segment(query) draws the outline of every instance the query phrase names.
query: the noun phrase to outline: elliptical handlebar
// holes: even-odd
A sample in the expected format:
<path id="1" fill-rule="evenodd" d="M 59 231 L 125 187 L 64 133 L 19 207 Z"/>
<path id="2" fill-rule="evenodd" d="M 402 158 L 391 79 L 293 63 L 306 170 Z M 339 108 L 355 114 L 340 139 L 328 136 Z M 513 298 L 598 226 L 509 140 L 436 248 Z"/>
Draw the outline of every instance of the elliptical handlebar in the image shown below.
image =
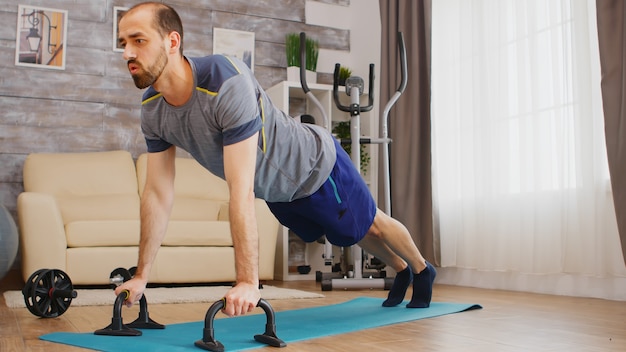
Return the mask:
<path id="1" fill-rule="evenodd" d="M 305 32 L 301 32 L 300 35 L 300 72 L 299 70 L 300 75 L 300 79 L 302 88 L 306 95 L 310 90 L 307 84 L 306 77 L 306 36 Z"/>
<path id="2" fill-rule="evenodd" d="M 369 89 L 368 96 L 368 105 L 364 107 L 360 108 L 362 112 L 370 111 L 373 107 L 374 99 L 374 77 L 375 79 L 374 70 L 374 64 L 370 64 L 369 67 L 369 76 L 368 91 Z"/>
<path id="3" fill-rule="evenodd" d="M 340 64 L 336 63 L 334 72 L 333 77 L 333 97 L 335 104 L 339 110 L 346 112 L 353 112 L 352 106 L 348 105 L 348 107 L 340 103 L 338 91 L 339 81 Z M 369 111 L 373 108 L 374 96 L 374 64 L 369 64 L 369 71 L 368 104 L 367 106 L 359 106 L 358 109 L 359 112 L 365 112 Z"/>
<path id="4" fill-rule="evenodd" d="M 406 51 L 404 37 L 402 32 L 398 32 L 398 41 L 400 58 L 401 68 L 401 82 L 399 87 L 397 91 L 400 93 L 403 93 L 407 85 L 408 78 L 407 67 Z"/>
<path id="5" fill-rule="evenodd" d="M 304 93 L 317 108 L 321 114 L 323 118 L 323 126 L 326 128 L 330 128 L 331 122 L 328 115 L 320 102 L 309 88 L 306 79 L 306 36 L 305 32 L 301 32 L 300 35 L 300 82 Z"/>
<path id="6" fill-rule="evenodd" d="M 398 32 L 397 38 L 398 44 L 398 48 L 400 59 L 401 81 L 397 90 L 392 96 L 386 105 L 383 111 L 383 116 L 381 120 L 383 124 L 382 128 L 384 136 L 386 139 L 387 127 L 387 122 L 389 117 L 389 113 L 392 107 L 406 88 L 408 79 L 408 74 L 406 52 L 404 37 L 402 32 Z"/>
<path id="7" fill-rule="evenodd" d="M 335 104 L 339 110 L 346 112 L 349 112 L 349 109 L 348 109 L 340 103 L 338 95 L 339 76 L 340 68 L 340 63 L 336 63 L 335 66 L 333 77 L 333 96 Z"/>
<path id="8" fill-rule="evenodd" d="M 398 47 L 400 58 L 401 80 L 398 90 L 393 94 L 385 106 L 381 120 L 382 137 L 385 139 L 389 139 L 388 131 L 388 127 L 390 110 L 397 101 L 407 86 L 408 76 L 406 52 L 404 37 L 402 32 L 398 32 Z M 385 212 L 391 216 L 390 174 L 389 145 L 383 148 L 382 160 L 384 167 L 384 180 L 383 185 L 384 189 L 385 205 Z"/>

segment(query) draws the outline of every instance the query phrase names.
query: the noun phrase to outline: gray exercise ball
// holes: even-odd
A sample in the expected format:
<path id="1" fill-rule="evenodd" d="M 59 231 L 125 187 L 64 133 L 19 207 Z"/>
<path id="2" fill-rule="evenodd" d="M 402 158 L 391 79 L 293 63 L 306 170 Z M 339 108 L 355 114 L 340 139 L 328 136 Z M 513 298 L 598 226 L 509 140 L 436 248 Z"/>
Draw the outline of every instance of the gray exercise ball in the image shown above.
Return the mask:
<path id="1" fill-rule="evenodd" d="M 4 206 L 0 205 L 0 279 L 4 278 L 5 276 L 11 268 L 15 260 L 18 249 L 18 232 L 14 221 L 11 215 Z"/>

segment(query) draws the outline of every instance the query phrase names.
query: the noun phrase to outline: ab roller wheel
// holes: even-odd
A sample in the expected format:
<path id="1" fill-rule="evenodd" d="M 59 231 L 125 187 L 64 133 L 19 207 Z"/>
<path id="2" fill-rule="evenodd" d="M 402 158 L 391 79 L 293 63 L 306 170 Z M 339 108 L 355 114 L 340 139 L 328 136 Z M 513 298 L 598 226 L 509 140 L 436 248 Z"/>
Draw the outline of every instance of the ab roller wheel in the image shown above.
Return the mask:
<path id="1" fill-rule="evenodd" d="M 65 272 L 55 269 L 40 269 L 30 276 L 22 290 L 26 307 L 34 315 L 44 318 L 50 318 L 57 317 L 63 314 L 69 307 L 73 298 L 77 298 L 77 293 L 73 288 L 72 283 L 69 277 Z"/>

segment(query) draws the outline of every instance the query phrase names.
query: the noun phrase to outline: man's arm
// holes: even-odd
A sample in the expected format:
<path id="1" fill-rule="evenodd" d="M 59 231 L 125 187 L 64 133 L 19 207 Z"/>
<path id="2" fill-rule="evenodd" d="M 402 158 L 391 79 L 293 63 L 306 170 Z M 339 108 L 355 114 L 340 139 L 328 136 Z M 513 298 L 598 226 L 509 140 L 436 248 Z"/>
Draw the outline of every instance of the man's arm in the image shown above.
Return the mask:
<path id="1" fill-rule="evenodd" d="M 115 290 L 116 296 L 123 290 L 130 290 L 130 296 L 127 302 L 128 307 L 140 299 L 147 284 L 150 271 L 155 258 L 165 235 L 173 203 L 174 191 L 175 165 L 176 148 L 173 146 L 163 152 L 155 153 L 149 153 L 147 157 L 147 169 L 146 182 L 140 203 L 140 222 L 141 222 L 138 264 L 134 279 L 123 284 Z"/>
<path id="2" fill-rule="evenodd" d="M 259 242 L 254 203 L 254 182 L 258 140 L 258 134 L 243 141 L 224 147 L 224 167 L 225 177 L 229 187 L 230 197 L 229 212 L 231 232 L 235 254 L 235 262 L 237 279 L 236 286 L 226 294 L 226 306 L 223 312 L 229 316 L 245 314 L 255 308 L 260 298 L 258 268 Z"/>

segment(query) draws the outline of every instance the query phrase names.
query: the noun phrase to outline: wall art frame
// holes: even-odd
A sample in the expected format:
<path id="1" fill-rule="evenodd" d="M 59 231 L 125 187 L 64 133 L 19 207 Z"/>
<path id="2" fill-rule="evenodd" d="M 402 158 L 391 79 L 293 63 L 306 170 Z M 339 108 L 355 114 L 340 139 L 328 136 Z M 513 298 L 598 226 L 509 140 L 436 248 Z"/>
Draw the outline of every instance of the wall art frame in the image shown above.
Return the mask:
<path id="1" fill-rule="evenodd" d="M 219 54 L 237 57 L 247 64 L 250 69 L 254 72 L 255 36 L 254 32 L 243 31 L 223 28 L 217 28 L 213 27 L 213 54 Z"/>
<path id="2" fill-rule="evenodd" d="M 118 36 L 119 32 L 118 23 L 122 13 L 126 12 L 129 8 L 127 7 L 114 6 L 113 11 L 113 31 L 112 29 L 113 46 L 112 50 L 116 52 L 123 52 L 124 50 L 119 43 Z"/>
<path id="3" fill-rule="evenodd" d="M 60 70 L 64 70 L 65 66 L 67 49 L 67 34 L 68 12 L 67 10 L 42 7 L 31 5 L 18 5 L 16 40 L 15 65 Z"/>

